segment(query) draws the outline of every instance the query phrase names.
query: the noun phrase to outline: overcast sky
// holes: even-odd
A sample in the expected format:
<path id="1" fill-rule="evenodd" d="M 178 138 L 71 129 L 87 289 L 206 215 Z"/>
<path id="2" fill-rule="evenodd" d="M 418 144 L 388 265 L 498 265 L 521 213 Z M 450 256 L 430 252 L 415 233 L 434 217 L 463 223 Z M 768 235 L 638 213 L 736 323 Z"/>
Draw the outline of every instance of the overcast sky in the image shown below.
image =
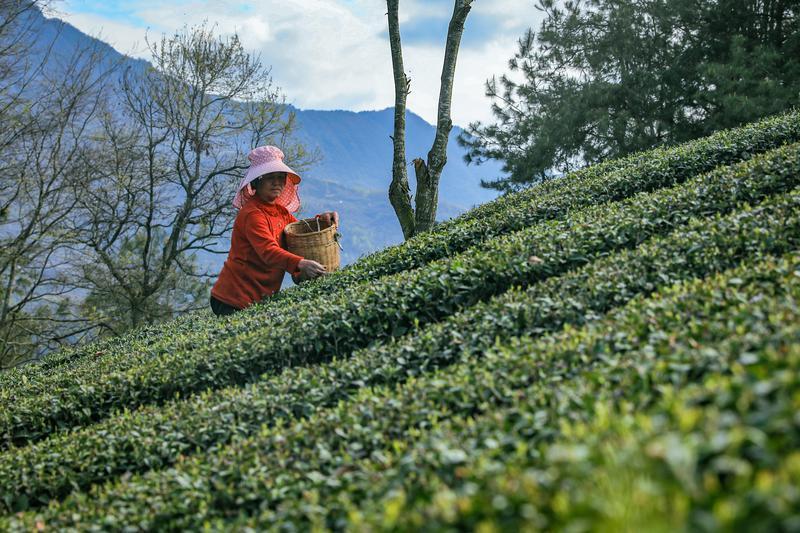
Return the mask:
<path id="1" fill-rule="evenodd" d="M 247 49 L 260 54 L 264 63 L 272 66 L 273 78 L 285 93 L 289 102 L 303 109 L 337 109 L 360 110 L 382 109 L 393 105 L 394 97 L 385 0 L 66 0 L 59 4 L 57 15 L 87 34 L 99 37 L 120 51 L 138 57 L 147 58 L 144 42 L 144 33 L 156 37 L 205 20 L 215 23 L 221 34 L 238 33 Z M 466 24 L 455 76 L 452 116 L 455 123 L 464 126 L 473 120 L 491 120 L 490 101 L 484 95 L 484 83 L 487 78 L 505 72 L 508 59 L 515 53 L 517 40 L 529 26 L 537 28 L 541 16 L 533 0 L 475 0 Z M 400 0 L 400 18 L 405 66 L 412 79 L 412 90 L 407 106 L 432 124 L 435 120 L 445 38 L 454 0 Z"/>

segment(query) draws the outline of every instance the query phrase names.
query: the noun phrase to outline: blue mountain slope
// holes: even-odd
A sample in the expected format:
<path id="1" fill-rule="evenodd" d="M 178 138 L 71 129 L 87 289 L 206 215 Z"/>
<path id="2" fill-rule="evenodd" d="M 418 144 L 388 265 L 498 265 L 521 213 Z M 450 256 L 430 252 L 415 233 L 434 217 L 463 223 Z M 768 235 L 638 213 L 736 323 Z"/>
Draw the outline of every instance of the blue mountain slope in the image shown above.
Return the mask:
<path id="1" fill-rule="evenodd" d="M 325 155 L 324 160 L 309 174 L 341 183 L 357 189 L 373 190 L 377 188 L 386 192 L 391 178 L 392 143 L 390 137 L 393 132 L 393 107 L 378 111 L 339 111 L 296 110 L 301 128 L 299 136 L 310 146 L 319 146 Z M 495 197 L 493 192 L 479 187 L 480 178 L 500 172 L 497 164 L 484 167 L 468 167 L 462 162 L 463 151 L 456 143 L 455 137 L 462 131 L 459 127 L 453 127 L 448 148 L 448 164 L 445 168 L 440 187 L 440 196 L 448 203 L 458 206 L 469 206 L 487 201 Z M 435 128 L 413 112 L 408 112 L 406 119 L 406 138 L 408 161 L 415 157 L 426 158 L 435 134 Z M 413 180 L 413 170 L 409 167 L 409 178 Z"/>
<path id="2" fill-rule="evenodd" d="M 393 109 L 356 112 L 341 110 L 328 111 L 293 109 L 297 115 L 298 128 L 297 137 L 311 148 L 318 148 L 323 156 L 322 161 L 304 174 L 300 191 L 303 204 L 300 217 L 334 209 L 340 212 L 344 251 L 343 262 L 348 263 L 362 255 L 402 240 L 402 234 L 388 199 L 388 187 L 391 180 Z M 478 167 L 467 167 L 462 158 L 463 152 L 454 139 L 461 130 L 454 126 L 448 149 L 448 162 L 441 180 L 438 218 L 442 220 L 456 215 L 473 206 L 494 198 L 496 193 L 480 188 L 480 178 L 492 178 L 500 173 L 499 164 L 491 163 Z M 37 14 L 36 26 L 38 53 L 43 53 L 45 45 L 57 39 L 45 71 L 52 76 L 63 67 L 64 59 L 84 47 L 93 46 L 105 56 L 104 67 L 122 60 L 123 68 L 145 69 L 147 62 L 124 56 L 106 44 L 57 19 Z M 436 129 L 416 114 L 409 112 L 407 116 L 407 151 L 412 195 L 414 191 L 412 159 L 416 157 L 426 158 Z M 225 256 L 209 254 L 201 259 L 211 269 L 220 267 Z M 219 247 L 227 247 L 227 242 L 221 242 Z"/>
<path id="3" fill-rule="evenodd" d="M 312 214 L 322 210 L 338 209 L 342 217 L 342 231 L 344 235 L 345 259 L 349 262 L 362 254 L 402 240 L 402 233 L 388 199 L 388 189 L 391 179 L 392 145 L 390 137 L 393 131 L 393 108 L 389 108 L 379 111 L 340 111 L 296 110 L 300 127 L 298 137 L 311 147 L 319 147 L 324 159 L 307 173 L 302 188 L 305 213 Z M 468 168 L 463 162 L 461 150 L 454 140 L 460 128 L 453 128 L 448 149 L 448 160 L 440 184 L 440 204 L 438 215 L 440 220 L 452 217 L 473 206 L 494 198 L 496 194 L 480 187 L 480 178 L 499 172 L 499 164 Z M 413 168 L 410 161 L 415 157 L 426 157 L 436 129 L 417 115 L 409 112 L 407 116 L 407 152 L 412 195 L 415 187 Z"/>

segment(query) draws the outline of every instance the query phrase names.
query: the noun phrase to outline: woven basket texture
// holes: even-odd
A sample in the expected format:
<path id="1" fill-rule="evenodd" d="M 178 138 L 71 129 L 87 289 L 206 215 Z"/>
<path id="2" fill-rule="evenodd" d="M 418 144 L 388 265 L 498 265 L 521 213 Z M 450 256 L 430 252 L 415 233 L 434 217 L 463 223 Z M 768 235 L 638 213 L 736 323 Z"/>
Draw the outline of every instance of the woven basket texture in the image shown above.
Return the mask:
<path id="1" fill-rule="evenodd" d="M 306 259 L 317 261 L 325 266 L 328 272 L 332 272 L 340 268 L 340 249 L 336 238 L 337 228 L 331 223 L 326 223 L 315 218 L 308 218 L 289 224 L 285 228 L 287 247 L 289 251 Z"/>

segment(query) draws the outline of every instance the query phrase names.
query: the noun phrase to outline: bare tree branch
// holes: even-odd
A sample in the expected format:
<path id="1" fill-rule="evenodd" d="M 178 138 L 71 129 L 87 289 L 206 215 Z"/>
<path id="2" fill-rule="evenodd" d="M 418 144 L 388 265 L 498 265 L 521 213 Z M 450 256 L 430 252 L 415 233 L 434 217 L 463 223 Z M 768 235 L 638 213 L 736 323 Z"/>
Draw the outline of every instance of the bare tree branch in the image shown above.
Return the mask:
<path id="1" fill-rule="evenodd" d="M 120 329 L 168 318 L 191 307 L 201 298 L 205 306 L 210 275 L 198 271 L 196 253 L 222 253 L 213 244 L 231 230 L 235 212 L 231 205 L 233 185 L 249 165 L 246 156 L 252 146 L 248 142 L 277 144 L 296 157 L 301 166 L 314 159 L 293 138 L 294 119 L 278 89 L 273 86 L 269 69 L 245 52 L 237 36 L 222 39 L 213 35 L 213 28 L 205 24 L 147 42 L 153 58 L 153 70 L 143 74 L 130 70 L 126 71 L 118 94 L 109 100 L 121 103 L 117 109 L 104 111 L 104 137 L 84 155 L 87 171 L 92 178 L 85 201 L 81 205 L 83 216 L 74 231 L 92 252 L 74 282 L 90 288 L 89 302 Z"/>

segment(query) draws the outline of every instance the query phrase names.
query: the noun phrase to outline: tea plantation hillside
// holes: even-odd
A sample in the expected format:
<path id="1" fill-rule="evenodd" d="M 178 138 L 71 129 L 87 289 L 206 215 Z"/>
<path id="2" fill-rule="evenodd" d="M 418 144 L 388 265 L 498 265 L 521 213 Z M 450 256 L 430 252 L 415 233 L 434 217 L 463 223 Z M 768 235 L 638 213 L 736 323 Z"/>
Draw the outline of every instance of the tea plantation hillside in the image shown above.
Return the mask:
<path id="1" fill-rule="evenodd" d="M 55 353 L 39 364 L 0 374 L 0 531 L 60 530 L 460 530 L 503 531 L 550 529 L 672 531 L 677 529 L 800 531 L 800 171 L 800 113 L 790 113 L 679 146 L 655 150 L 590 167 L 477 208 L 403 244 L 381 251 L 321 280 L 284 291 L 272 299 L 225 320 L 198 313 L 118 338 Z"/>

